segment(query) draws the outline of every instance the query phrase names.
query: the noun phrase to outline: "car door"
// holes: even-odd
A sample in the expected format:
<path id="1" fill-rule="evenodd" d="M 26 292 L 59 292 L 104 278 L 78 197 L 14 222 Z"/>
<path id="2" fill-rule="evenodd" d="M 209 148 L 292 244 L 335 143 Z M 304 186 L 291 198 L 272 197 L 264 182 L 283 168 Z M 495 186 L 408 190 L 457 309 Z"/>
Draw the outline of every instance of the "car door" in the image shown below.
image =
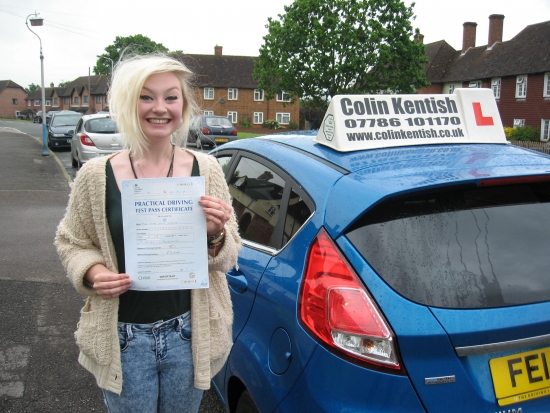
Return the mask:
<path id="1" fill-rule="evenodd" d="M 227 273 L 227 277 L 234 306 L 233 340 L 235 340 L 246 322 L 254 301 L 256 290 L 263 273 L 276 250 L 273 239 L 276 226 L 279 217 L 278 210 L 284 187 L 284 181 L 277 172 L 259 162 L 250 155 L 246 156 L 232 151 L 225 151 L 216 156 L 225 173 L 230 193 L 232 197 L 232 205 L 238 221 L 239 231 L 243 242 L 243 246 L 239 255 L 238 266 Z"/>

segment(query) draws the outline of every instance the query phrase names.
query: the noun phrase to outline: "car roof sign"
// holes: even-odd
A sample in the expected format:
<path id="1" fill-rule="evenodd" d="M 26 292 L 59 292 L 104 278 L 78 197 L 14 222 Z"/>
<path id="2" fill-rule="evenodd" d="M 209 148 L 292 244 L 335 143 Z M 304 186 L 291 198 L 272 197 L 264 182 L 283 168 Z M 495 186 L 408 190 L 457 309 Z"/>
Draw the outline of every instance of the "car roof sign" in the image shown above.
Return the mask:
<path id="1" fill-rule="evenodd" d="M 413 145 L 463 143 L 507 143 L 503 127 L 495 100 L 491 88 L 474 89 L 458 88 L 454 94 L 406 95 L 336 95 L 331 101 L 315 140 L 317 143 L 328 146 L 340 152 Z"/>

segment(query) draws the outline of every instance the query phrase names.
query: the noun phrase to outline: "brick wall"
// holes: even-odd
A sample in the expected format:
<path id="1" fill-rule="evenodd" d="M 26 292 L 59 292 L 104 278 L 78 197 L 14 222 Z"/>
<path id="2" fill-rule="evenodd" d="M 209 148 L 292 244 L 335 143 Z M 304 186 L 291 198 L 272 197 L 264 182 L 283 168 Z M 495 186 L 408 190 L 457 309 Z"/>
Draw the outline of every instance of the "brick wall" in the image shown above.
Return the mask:
<path id="1" fill-rule="evenodd" d="M 259 101 L 254 101 L 254 90 L 239 88 L 237 100 L 228 100 L 228 88 L 214 88 L 214 98 L 211 100 L 204 100 L 204 88 L 199 88 L 196 92 L 196 96 L 197 102 L 202 111 L 213 111 L 214 115 L 223 116 L 227 116 L 228 112 L 237 112 L 237 122 L 235 125 L 239 131 L 242 119 L 249 119 L 254 129 L 258 128 L 262 128 L 262 124 L 254 124 L 254 112 L 259 112 L 263 113 L 263 120 L 275 120 L 277 113 L 290 113 L 290 122 L 299 123 L 299 101 L 297 100 L 293 104 L 281 102 L 277 102 L 276 99 Z M 288 127 L 287 124 L 282 126 Z"/>
<path id="2" fill-rule="evenodd" d="M 515 97 L 516 89 L 516 76 L 505 77 L 501 79 L 501 96 L 497 103 L 502 121 L 504 126 L 513 126 L 514 119 L 525 119 L 525 126 L 531 126 L 539 129 L 541 125 L 541 119 L 550 119 L 550 99 L 543 97 L 544 77 L 544 73 L 539 74 L 529 75 L 527 79 L 527 94 L 525 99 L 519 99 Z"/>
<path id="3" fill-rule="evenodd" d="M 14 88 L 6 87 L 0 94 L 0 117 L 11 118 L 15 118 L 16 111 L 22 111 L 27 109 L 27 103 L 24 99 L 27 97 L 27 93 L 22 89 L 18 88 Z M 13 104 L 13 99 L 17 99 L 17 104 Z"/>

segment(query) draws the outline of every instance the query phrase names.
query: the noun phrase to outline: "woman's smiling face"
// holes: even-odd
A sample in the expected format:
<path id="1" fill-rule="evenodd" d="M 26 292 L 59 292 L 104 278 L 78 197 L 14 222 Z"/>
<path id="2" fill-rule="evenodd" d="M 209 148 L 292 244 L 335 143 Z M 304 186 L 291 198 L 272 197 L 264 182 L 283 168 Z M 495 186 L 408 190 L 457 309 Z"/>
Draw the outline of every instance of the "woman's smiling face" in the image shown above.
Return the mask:
<path id="1" fill-rule="evenodd" d="M 151 75 L 145 82 L 141 91 L 138 103 L 138 113 L 140 125 L 146 137 L 151 141 L 162 138 L 169 137 L 180 126 L 184 102 L 181 84 L 178 78 L 175 74 L 168 72 Z"/>

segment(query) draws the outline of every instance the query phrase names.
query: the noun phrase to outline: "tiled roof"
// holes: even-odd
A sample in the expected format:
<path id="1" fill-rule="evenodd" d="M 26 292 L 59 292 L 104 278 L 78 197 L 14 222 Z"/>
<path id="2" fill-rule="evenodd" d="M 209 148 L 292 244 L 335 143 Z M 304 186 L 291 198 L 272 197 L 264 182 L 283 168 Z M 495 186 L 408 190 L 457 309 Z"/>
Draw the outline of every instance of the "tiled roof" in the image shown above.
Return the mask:
<path id="1" fill-rule="evenodd" d="M 426 53 L 431 62 L 426 69 L 426 74 L 429 81 L 433 83 L 468 81 L 472 80 L 546 72 L 550 71 L 550 20 L 528 26 L 509 41 L 498 43 L 489 50 L 487 45 L 470 48 L 464 54 L 455 50 L 444 41 L 437 42 L 426 45 Z"/>
<path id="2" fill-rule="evenodd" d="M 216 87 L 225 88 L 229 87 L 255 89 L 258 83 L 252 78 L 252 74 L 256 57 L 242 56 L 208 55 L 199 55 L 181 54 L 179 55 L 174 55 L 174 57 L 186 64 L 190 70 L 194 72 L 196 76 L 195 83 L 196 87 Z"/>
<path id="3" fill-rule="evenodd" d="M 37 88 L 32 94 L 27 95 L 26 100 L 41 100 L 41 88 Z M 53 95 L 54 89 L 58 89 L 56 88 L 46 87 L 45 90 L 45 95 L 46 99 L 47 99 Z"/>
<path id="4" fill-rule="evenodd" d="M 7 88 L 19 88 L 24 90 L 25 89 L 16 83 L 10 80 L 0 80 L 0 93 L 4 91 Z"/>

